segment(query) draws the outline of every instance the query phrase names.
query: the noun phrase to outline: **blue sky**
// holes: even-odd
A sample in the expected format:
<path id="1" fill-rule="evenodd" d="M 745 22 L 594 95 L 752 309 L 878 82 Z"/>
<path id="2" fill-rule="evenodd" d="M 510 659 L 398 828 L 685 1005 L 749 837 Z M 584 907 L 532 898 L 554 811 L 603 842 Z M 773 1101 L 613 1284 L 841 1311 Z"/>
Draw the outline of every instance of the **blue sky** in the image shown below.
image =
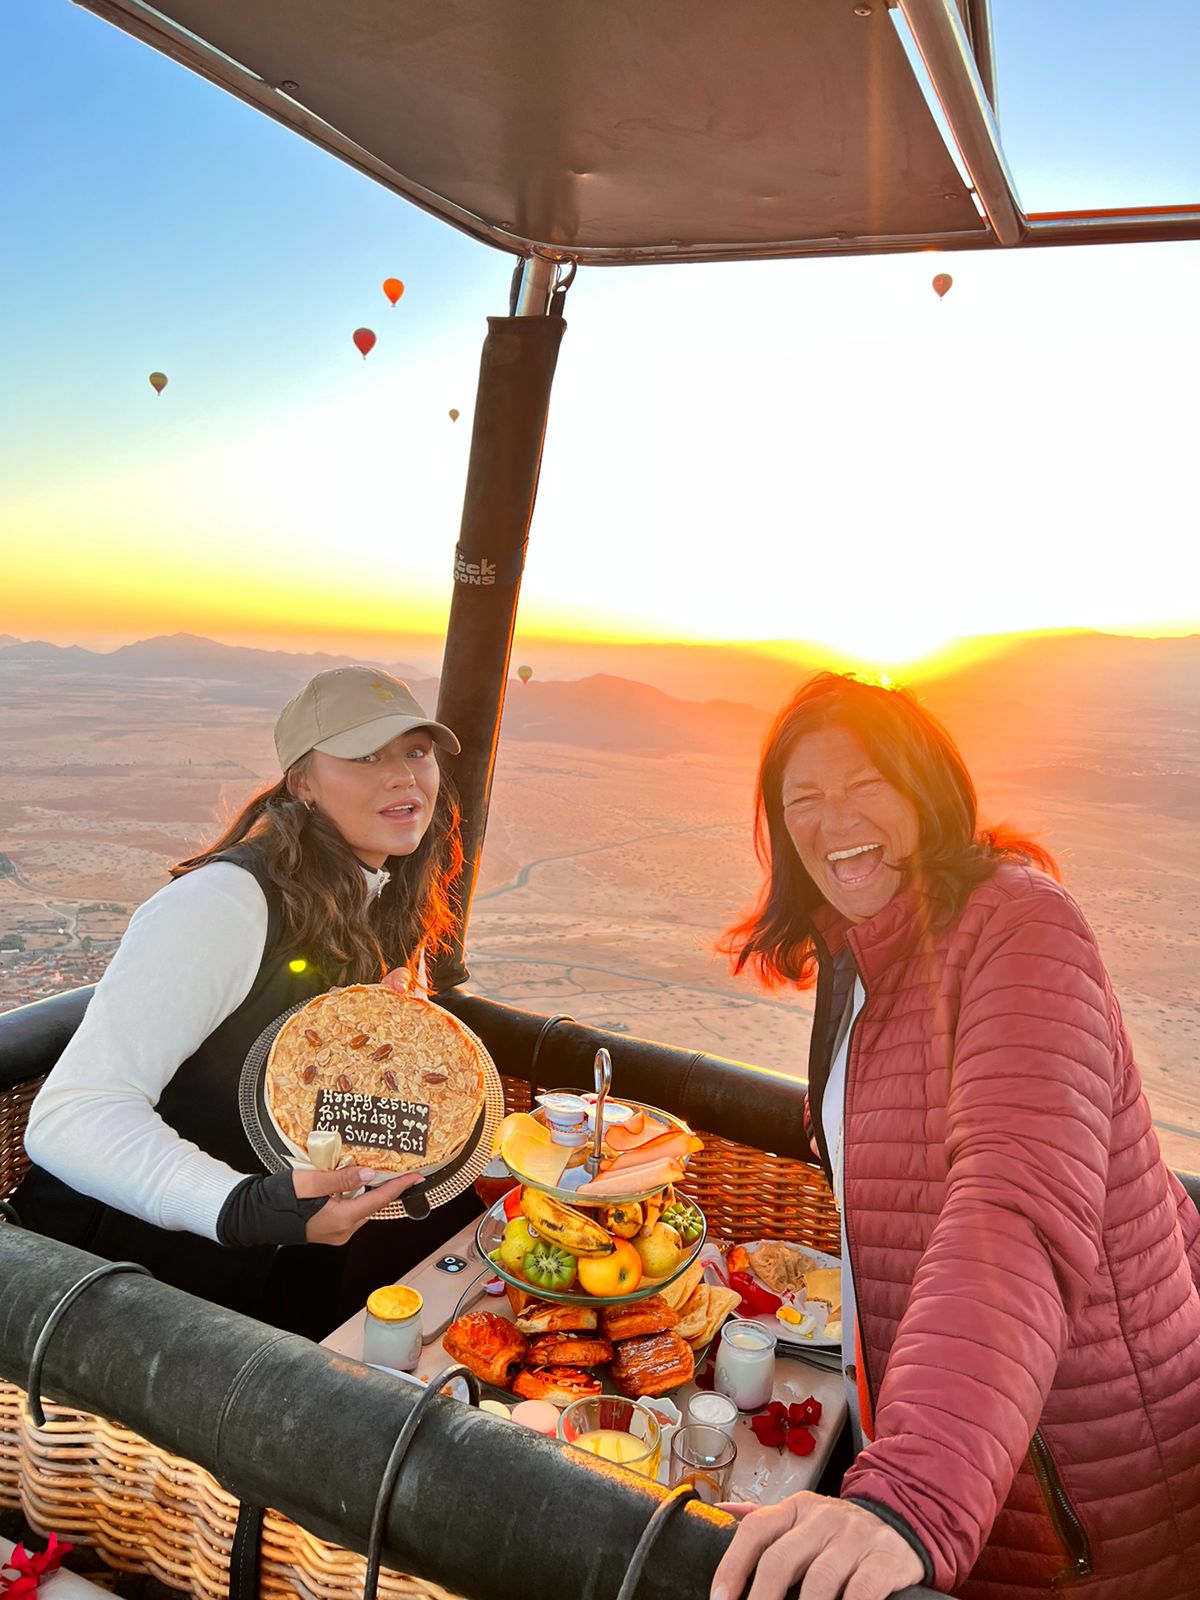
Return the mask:
<path id="1" fill-rule="evenodd" d="M 353 593 L 390 585 L 398 608 L 435 626 L 457 524 L 483 318 L 505 308 L 510 260 L 436 222 L 242 104 L 63 0 L 38 0 L 0 12 L 0 154 L 7 240 L 0 265 L 0 535 L 24 544 L 22 605 L 65 595 L 62 637 L 121 638 L 181 625 L 237 637 L 292 630 L 298 639 L 382 626 Z M 929 258 L 581 272 L 572 293 L 526 588 L 526 625 L 703 637 L 823 637 L 887 655 L 945 627 L 954 592 L 928 578 L 945 567 L 946 526 L 975 518 L 975 533 L 950 541 L 955 564 L 970 545 L 982 563 L 970 589 L 988 585 L 987 554 L 1003 544 L 1020 570 L 1045 556 L 1047 539 L 1085 540 L 1110 583 L 1080 573 L 1069 545 L 1051 555 L 1048 594 L 1008 612 L 993 603 L 964 614 L 966 631 L 1062 625 L 1182 627 L 1200 611 L 1194 577 L 1166 565 L 1181 520 L 1192 516 L 1187 472 L 1198 245 L 940 258 L 957 286 L 940 306 L 928 291 Z M 1002 133 L 1022 198 L 1029 210 L 1200 199 L 1199 15 L 1192 4 L 995 0 Z M 218 571 L 237 589 L 237 617 L 177 606 L 168 598 Z M 989 494 L 982 444 L 1021 487 L 1022 526 L 1013 529 Z M 761 581 L 792 564 L 823 602 L 790 611 Z M 853 584 L 877 589 L 875 608 L 845 599 L 846 571 L 829 560 L 830 536 L 859 552 Z M 298 574 L 296 602 L 280 595 L 270 616 L 257 601 L 285 551 Z M 96 625 L 86 630 L 66 603 L 71 583 L 95 593 Z M 681 581 L 680 549 L 708 552 L 707 575 Z M 348 338 L 364 322 L 381 336 L 365 365 Z M 586 535 L 604 544 L 607 574 L 580 567 Z M 699 363 L 694 328 L 728 310 Z M 392 273 L 408 286 L 395 312 L 377 288 Z M 154 367 L 172 379 L 161 402 L 145 384 Z M 1141 570 L 1133 571 L 1126 537 L 1137 524 Z M 328 594 L 327 613 L 303 598 L 304 585 Z M 720 555 L 745 554 L 735 578 Z"/>

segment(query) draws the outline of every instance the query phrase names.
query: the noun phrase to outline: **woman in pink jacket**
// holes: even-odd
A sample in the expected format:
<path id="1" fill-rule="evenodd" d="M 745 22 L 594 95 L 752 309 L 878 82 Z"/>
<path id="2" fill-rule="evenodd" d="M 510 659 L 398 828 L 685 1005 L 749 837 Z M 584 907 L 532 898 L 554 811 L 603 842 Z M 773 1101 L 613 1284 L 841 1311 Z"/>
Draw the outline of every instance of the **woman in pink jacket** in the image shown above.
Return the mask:
<path id="1" fill-rule="evenodd" d="M 1039 847 L 978 827 L 975 789 L 948 734 L 906 693 L 824 673 L 807 683 L 774 724 L 760 768 L 756 836 L 767 877 L 758 907 L 727 936 L 737 969 L 748 966 L 769 984 L 818 985 L 808 1089 L 816 1151 L 842 1205 L 845 1364 L 857 1453 L 837 1501 L 804 1492 L 770 1508 L 737 1507 L 743 1521 L 713 1581 L 713 1600 L 775 1600 L 803 1573 L 802 1600 L 878 1600 L 919 1580 L 967 1600 L 1015 1600 L 1068 1588 L 1091 1600 L 1195 1600 L 1200 1575 L 1200 1216 L 1162 1161 L 1122 1017 L 1092 931 Z"/>

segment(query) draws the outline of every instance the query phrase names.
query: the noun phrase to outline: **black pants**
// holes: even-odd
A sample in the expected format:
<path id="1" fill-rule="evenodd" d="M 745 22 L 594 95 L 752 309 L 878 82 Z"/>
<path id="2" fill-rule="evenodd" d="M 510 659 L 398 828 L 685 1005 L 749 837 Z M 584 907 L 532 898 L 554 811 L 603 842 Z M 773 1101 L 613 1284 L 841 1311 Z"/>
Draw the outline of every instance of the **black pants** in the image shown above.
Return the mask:
<path id="1" fill-rule="evenodd" d="M 37 1166 L 28 1173 L 12 1200 L 24 1227 L 109 1260 L 131 1260 L 145 1266 L 157 1279 L 198 1297 L 317 1341 L 361 1308 L 371 1290 L 396 1280 L 482 1211 L 481 1204 L 471 1188 L 420 1223 L 405 1219 L 365 1223 L 345 1246 L 321 1246 L 228 1248 L 193 1234 L 161 1229 L 75 1191 Z"/>

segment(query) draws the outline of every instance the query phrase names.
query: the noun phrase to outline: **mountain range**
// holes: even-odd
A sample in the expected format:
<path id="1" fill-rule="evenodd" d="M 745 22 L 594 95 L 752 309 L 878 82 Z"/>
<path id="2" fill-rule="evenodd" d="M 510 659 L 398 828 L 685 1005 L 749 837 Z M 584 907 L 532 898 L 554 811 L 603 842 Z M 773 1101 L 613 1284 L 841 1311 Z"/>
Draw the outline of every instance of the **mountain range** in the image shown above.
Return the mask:
<path id="1" fill-rule="evenodd" d="M 510 682 L 503 729 L 508 737 L 597 748 L 711 752 L 756 750 L 770 718 L 801 679 L 821 662 L 773 655 L 766 647 L 588 643 L 573 647 L 575 672 L 545 682 L 537 669 L 530 683 Z M 1167 719 L 1177 731 L 1200 730 L 1200 637 L 1138 638 L 1082 632 L 998 640 L 994 651 L 956 668 L 914 672 L 909 680 L 936 713 L 956 726 L 1013 728 L 1052 714 L 1109 722 L 1114 716 L 1138 726 Z M 354 661 L 348 656 L 231 646 L 188 633 L 147 639 L 104 652 L 0 636 L 0 685 L 32 674 L 82 676 L 98 681 L 186 681 L 195 693 L 227 703 L 276 706 L 317 672 Z M 411 661 L 368 661 L 405 679 L 430 711 L 436 704 L 438 681 Z M 568 666 L 565 645 L 549 656 Z"/>

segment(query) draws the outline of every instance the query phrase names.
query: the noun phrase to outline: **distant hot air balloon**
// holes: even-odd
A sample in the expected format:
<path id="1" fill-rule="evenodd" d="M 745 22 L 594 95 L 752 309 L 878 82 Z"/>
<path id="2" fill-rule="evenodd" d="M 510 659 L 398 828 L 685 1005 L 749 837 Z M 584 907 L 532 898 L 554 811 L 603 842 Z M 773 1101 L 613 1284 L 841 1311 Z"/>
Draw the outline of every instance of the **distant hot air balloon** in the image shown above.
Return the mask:
<path id="1" fill-rule="evenodd" d="M 953 278 L 948 273 L 938 273 L 932 280 L 932 285 L 940 300 L 944 297 L 953 285 Z"/>
<path id="2" fill-rule="evenodd" d="M 360 328 L 355 330 L 352 337 L 355 345 L 361 353 L 364 360 L 376 344 L 376 334 L 368 328 Z"/>
<path id="3" fill-rule="evenodd" d="M 450 408 L 448 414 L 453 423 L 458 420 L 460 413 L 457 408 Z"/>
<path id="4" fill-rule="evenodd" d="M 533 668 L 527 665 L 521 665 L 518 669 L 518 677 L 523 684 L 527 685 L 533 675 Z"/>
<path id="5" fill-rule="evenodd" d="M 393 307 L 397 304 L 404 292 L 404 285 L 401 280 L 389 277 L 383 281 L 382 290 Z"/>
<path id="6" fill-rule="evenodd" d="M 163 373 L 158 371 L 150 372 L 148 381 L 158 395 L 161 395 L 168 383 L 168 377 Z"/>

